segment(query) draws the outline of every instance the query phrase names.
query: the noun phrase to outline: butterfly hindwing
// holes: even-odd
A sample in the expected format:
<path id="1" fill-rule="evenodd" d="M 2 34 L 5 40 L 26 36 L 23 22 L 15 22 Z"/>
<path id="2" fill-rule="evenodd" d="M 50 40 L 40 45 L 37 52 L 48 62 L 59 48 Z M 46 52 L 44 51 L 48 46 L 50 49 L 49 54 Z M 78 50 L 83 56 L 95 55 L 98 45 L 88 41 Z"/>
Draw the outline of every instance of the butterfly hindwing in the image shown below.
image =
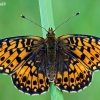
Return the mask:
<path id="1" fill-rule="evenodd" d="M 44 40 L 44 39 L 40 37 L 24 36 L 20 36 L 18 37 L 13 37 L 2 39 L 0 41 L 0 73 L 10 74 L 14 72 L 25 63 L 25 62 L 30 56 L 31 55 L 33 54 L 31 53 L 35 53 L 40 49 L 35 48 L 38 47 L 42 48 Z M 33 51 L 35 52 L 32 52 Z"/>
<path id="2" fill-rule="evenodd" d="M 31 56 L 29 59 L 29 60 L 26 61 L 24 65 L 17 70 L 13 75 L 12 73 L 12 79 L 13 83 L 17 89 L 25 93 L 32 95 L 40 94 L 46 92 L 48 90 L 49 86 L 49 81 L 46 75 L 46 71 L 45 66 L 46 68 L 45 64 L 46 64 L 45 52 L 44 50 L 40 50 L 36 56 L 32 55 Z"/>
<path id="3" fill-rule="evenodd" d="M 61 90 L 69 92 L 77 92 L 88 86 L 91 82 L 92 80 L 92 71 L 87 70 L 84 65 L 75 58 L 69 54 L 68 53 L 66 54 L 63 50 L 59 50 L 57 54 L 57 65 L 56 65 L 58 69 L 57 72 L 55 79 L 55 81 L 54 81 L 56 86 Z"/>

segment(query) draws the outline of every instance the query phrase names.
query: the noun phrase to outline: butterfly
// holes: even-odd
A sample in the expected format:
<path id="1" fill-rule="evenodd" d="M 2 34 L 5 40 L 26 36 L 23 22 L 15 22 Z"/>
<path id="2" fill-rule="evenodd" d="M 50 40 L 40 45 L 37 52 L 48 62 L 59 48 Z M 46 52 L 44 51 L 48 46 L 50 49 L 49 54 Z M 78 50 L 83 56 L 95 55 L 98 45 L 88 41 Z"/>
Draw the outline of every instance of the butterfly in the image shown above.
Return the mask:
<path id="1" fill-rule="evenodd" d="M 97 70 L 100 70 L 100 38 L 94 36 L 88 35 L 75 34 L 63 35 L 57 38 L 56 39 L 55 34 L 52 28 L 49 28 L 46 39 L 38 36 L 22 36 L 12 37 L 1 39 L 0 40 L 0 73 L 5 74 L 11 75 L 11 78 L 13 83 L 17 89 L 23 92 L 31 95 L 40 94 L 44 93 L 44 92 L 48 91 L 50 82 L 54 82 L 55 86 L 60 89 L 60 90 L 68 92 L 77 92 L 83 89 L 89 85 L 91 83 L 92 79 L 93 72 Z"/>

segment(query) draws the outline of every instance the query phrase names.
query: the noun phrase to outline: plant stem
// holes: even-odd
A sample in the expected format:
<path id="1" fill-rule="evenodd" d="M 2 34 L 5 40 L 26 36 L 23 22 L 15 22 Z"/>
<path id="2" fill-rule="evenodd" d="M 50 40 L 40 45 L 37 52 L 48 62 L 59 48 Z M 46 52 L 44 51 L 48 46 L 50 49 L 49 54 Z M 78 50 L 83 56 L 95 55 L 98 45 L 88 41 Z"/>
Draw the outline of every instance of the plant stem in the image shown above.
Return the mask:
<path id="1" fill-rule="evenodd" d="M 54 28 L 54 23 L 53 18 L 52 7 L 51 0 L 39 0 L 39 4 L 40 10 L 41 21 L 42 27 L 43 27 L 47 29 L 52 26 L 53 30 Z M 53 85 L 55 84 L 51 82 L 50 84 L 50 88 L 51 100 L 64 100 L 63 97 L 62 91 L 61 91 L 56 88 L 57 87 Z M 45 38 L 47 33 L 46 32 L 44 29 L 42 29 L 43 33 L 43 37 Z"/>

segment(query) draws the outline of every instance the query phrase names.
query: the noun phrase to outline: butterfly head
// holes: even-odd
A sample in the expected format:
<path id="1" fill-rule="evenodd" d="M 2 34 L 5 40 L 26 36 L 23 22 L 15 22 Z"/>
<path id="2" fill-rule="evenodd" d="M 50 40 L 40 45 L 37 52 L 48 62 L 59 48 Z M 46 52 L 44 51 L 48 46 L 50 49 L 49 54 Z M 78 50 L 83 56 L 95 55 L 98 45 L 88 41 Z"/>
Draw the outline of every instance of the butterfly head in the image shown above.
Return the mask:
<path id="1" fill-rule="evenodd" d="M 47 35 L 45 36 L 50 37 L 55 37 L 55 34 L 52 28 L 49 28 L 48 31 Z"/>

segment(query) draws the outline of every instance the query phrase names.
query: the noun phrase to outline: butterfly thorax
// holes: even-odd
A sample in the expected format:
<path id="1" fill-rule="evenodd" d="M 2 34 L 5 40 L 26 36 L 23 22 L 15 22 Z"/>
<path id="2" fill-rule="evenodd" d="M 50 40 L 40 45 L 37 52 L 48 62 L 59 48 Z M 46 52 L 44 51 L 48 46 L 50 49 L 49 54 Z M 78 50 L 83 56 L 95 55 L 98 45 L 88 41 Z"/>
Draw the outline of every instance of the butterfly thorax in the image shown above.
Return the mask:
<path id="1" fill-rule="evenodd" d="M 48 63 L 48 68 L 46 69 L 47 73 L 47 75 L 50 81 L 53 81 L 55 77 L 55 70 L 56 72 L 55 68 L 56 70 L 55 66 L 56 52 L 56 40 L 55 35 L 51 27 L 51 30 L 50 27 L 48 31 L 47 38 L 44 40 L 46 40 L 47 54 L 48 61 L 47 59 Z"/>

